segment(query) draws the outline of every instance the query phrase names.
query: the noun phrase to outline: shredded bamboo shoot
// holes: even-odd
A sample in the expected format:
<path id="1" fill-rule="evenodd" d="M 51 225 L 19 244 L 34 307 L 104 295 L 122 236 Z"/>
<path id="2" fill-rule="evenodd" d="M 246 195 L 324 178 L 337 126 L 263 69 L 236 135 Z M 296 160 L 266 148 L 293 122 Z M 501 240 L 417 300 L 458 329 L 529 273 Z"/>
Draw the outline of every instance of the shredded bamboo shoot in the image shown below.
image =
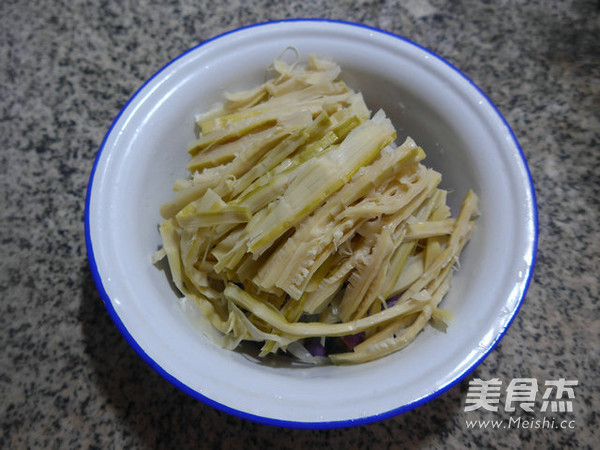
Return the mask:
<path id="1" fill-rule="evenodd" d="M 446 204 L 447 192 L 439 188 L 442 175 L 424 166 L 425 152 L 409 137 L 399 146 L 395 129 L 382 109 L 372 115 L 361 96 L 340 80 L 341 68 L 330 60 L 311 55 L 305 65 L 275 61 L 270 68 L 275 74 L 261 85 L 242 92 L 224 94 L 224 104 L 196 118 L 196 140 L 189 145 L 189 179 L 175 181 L 173 200 L 160 208 L 165 221 L 159 227 L 163 245 L 153 256 L 154 263 L 166 256 L 174 284 L 188 302 L 195 303 L 216 330 L 208 335 L 225 348 L 234 348 L 242 341 L 256 341 L 262 345 L 261 356 L 283 351 L 295 355 L 311 355 L 311 344 L 318 341 L 333 364 L 355 364 L 379 358 L 406 347 L 430 323 L 443 331 L 453 314 L 438 307 L 450 288 L 454 266 L 473 232 L 477 210 L 477 196 L 469 191 L 456 218 Z M 357 344 L 344 346 L 350 335 Z M 307 363 L 323 359 L 306 357 Z"/>

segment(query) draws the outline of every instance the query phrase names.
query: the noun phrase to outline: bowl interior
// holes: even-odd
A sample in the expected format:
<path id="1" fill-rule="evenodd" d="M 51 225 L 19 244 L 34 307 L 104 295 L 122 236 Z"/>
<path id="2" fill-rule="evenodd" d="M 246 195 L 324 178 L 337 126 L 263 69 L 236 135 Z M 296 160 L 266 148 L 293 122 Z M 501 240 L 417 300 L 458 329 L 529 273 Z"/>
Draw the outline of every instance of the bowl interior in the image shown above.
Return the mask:
<path id="1" fill-rule="evenodd" d="M 427 51 L 399 37 L 361 26 L 323 21 L 293 21 L 267 24 L 239 30 L 198 46 L 163 68 L 138 91 L 114 122 L 102 146 L 90 183 L 86 219 L 88 246 L 92 268 L 109 312 L 130 343 L 155 369 L 186 392 L 210 404 L 238 415 L 274 424 L 326 427 L 369 422 L 407 410 L 437 395 L 459 380 L 487 354 L 512 320 L 525 293 L 533 262 L 536 230 L 535 201 L 527 168 L 517 143 L 505 122 L 487 98 L 457 70 Z M 163 272 L 151 264 L 151 255 L 161 242 L 156 226 L 160 223 L 159 205 L 171 199 L 174 180 L 186 176 L 187 146 L 193 139 L 194 117 L 220 100 L 223 92 L 251 87 L 265 80 L 265 68 L 288 46 L 294 46 L 303 60 L 311 52 L 334 59 L 342 68 L 342 77 L 353 89 L 361 91 L 372 111 L 383 107 L 397 128 L 400 140 L 410 135 L 428 154 L 425 164 L 443 173 L 443 186 L 451 191 L 449 201 L 455 213 L 469 187 L 479 195 L 481 216 L 472 239 L 465 250 L 451 290 L 442 305 L 456 316 L 445 334 L 428 327 L 408 348 L 373 363 L 345 367 L 292 365 L 271 360 L 261 363 L 240 352 L 222 350 L 202 334 L 202 318 L 185 311 Z"/>

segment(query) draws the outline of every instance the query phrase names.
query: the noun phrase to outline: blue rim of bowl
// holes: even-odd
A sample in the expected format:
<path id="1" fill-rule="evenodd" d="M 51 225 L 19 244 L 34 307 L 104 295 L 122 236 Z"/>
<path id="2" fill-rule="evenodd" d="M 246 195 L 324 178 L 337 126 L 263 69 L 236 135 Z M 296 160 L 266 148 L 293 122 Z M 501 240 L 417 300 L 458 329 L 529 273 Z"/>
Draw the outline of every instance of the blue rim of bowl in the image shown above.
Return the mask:
<path id="1" fill-rule="evenodd" d="M 320 429 L 343 428 L 369 424 L 394 417 L 427 403 L 450 389 L 467 377 L 488 355 L 498 344 L 505 334 L 520 310 L 529 287 L 537 257 L 538 231 L 538 215 L 536 195 L 532 176 L 522 149 L 511 127 L 495 105 L 483 91 L 465 74 L 445 59 L 428 49 L 402 36 L 364 24 L 338 20 L 315 18 L 298 18 L 264 22 L 242 27 L 222 33 L 191 48 L 169 62 L 142 84 L 121 109 L 113 121 L 102 142 L 94 162 L 86 192 L 85 215 L 85 240 L 89 263 L 93 278 L 99 293 L 112 320 L 131 347 L 137 352 L 140 357 L 165 379 L 185 393 L 216 409 L 244 419 L 272 426 L 288 428 Z M 356 419 L 321 422 L 300 422 L 275 419 L 252 414 L 226 406 L 207 397 L 192 389 L 174 377 L 153 360 L 140 346 L 121 321 L 104 287 L 94 256 L 89 224 L 91 193 L 95 174 L 101 154 L 113 129 L 129 105 L 148 84 L 168 67 L 195 50 L 223 37 L 248 29 L 290 22 L 329 23 L 361 28 L 398 39 L 427 53 L 445 64 L 465 79 L 490 105 L 509 131 L 512 139 L 518 150 L 528 177 L 529 187 L 532 201 L 534 234 L 530 266 L 521 296 L 508 322 L 485 352 L 479 358 L 453 380 L 430 394 L 413 402 L 382 413 Z"/>

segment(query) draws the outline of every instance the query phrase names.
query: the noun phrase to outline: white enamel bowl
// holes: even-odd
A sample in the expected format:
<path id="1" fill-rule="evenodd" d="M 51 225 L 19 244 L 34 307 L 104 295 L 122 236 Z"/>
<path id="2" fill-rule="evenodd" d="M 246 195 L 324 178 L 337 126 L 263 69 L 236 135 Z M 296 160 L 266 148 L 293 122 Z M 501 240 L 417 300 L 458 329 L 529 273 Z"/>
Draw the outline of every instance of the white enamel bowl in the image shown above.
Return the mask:
<path id="1" fill-rule="evenodd" d="M 228 33 L 197 46 L 166 65 L 137 91 L 111 125 L 98 154 L 89 183 L 86 207 L 86 239 L 91 269 L 107 310 L 126 339 L 147 363 L 182 391 L 217 408 L 247 419 L 289 427 L 326 428 L 362 424 L 390 417 L 427 402 L 456 384 L 480 363 L 502 337 L 523 301 L 534 263 L 537 237 L 537 218 L 534 191 L 524 156 L 512 131 L 489 99 L 461 72 L 431 52 L 403 38 L 366 26 L 321 20 L 296 20 L 255 25 Z M 443 187 L 451 190 L 450 203 L 455 212 L 469 187 L 479 195 L 481 215 L 474 235 L 462 255 L 461 265 L 443 305 L 455 314 L 446 334 L 429 327 L 407 348 L 375 362 L 347 367 L 294 367 L 284 364 L 262 364 L 242 353 L 224 350 L 212 343 L 195 325 L 182 309 L 163 271 L 152 265 L 150 256 L 160 243 L 157 225 L 161 220 L 158 206 L 171 198 L 173 181 L 186 175 L 187 147 L 193 137 L 193 118 L 221 99 L 222 92 L 251 87 L 265 80 L 265 69 L 288 45 L 296 48 L 303 59 L 311 52 L 334 59 L 342 68 L 343 78 L 353 89 L 362 91 L 371 110 L 385 109 L 398 130 L 400 139 L 409 134 L 428 154 L 425 164 L 443 173 Z"/>

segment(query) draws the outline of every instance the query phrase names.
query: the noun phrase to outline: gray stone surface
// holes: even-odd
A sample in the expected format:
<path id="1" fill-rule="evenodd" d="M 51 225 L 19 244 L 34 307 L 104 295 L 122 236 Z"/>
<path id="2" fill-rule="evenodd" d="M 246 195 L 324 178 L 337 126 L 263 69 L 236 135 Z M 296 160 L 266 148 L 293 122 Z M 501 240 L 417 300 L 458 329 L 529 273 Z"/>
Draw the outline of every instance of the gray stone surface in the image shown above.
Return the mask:
<path id="1" fill-rule="evenodd" d="M 600 3 L 590 1 L 330 1 L 321 0 L 281 2 L 263 0 L 210 2 L 90 1 L 4 1 L 0 2 L 0 390 L 0 448 L 414 448 L 597 448 L 600 404 L 599 355 L 600 191 Z M 256 424 L 219 412 L 181 393 L 147 366 L 126 343 L 108 316 L 97 293 L 87 265 L 83 220 L 86 187 L 96 152 L 113 118 L 136 89 L 165 63 L 201 41 L 237 27 L 270 20 L 297 17 L 322 17 L 360 22 L 406 36 L 448 59 L 478 84 L 503 113 L 521 143 L 535 181 L 539 210 L 539 251 L 536 269 L 523 307 L 502 342 L 474 372 L 440 397 L 410 412 L 381 422 L 342 430 L 287 430 Z M 555 420 L 572 419 L 572 429 L 468 429 L 465 421 L 543 416 L 538 413 L 464 412 L 468 383 L 475 378 L 490 379 L 495 376 L 507 385 L 513 378 L 578 379 L 572 413 L 554 413 Z"/>

